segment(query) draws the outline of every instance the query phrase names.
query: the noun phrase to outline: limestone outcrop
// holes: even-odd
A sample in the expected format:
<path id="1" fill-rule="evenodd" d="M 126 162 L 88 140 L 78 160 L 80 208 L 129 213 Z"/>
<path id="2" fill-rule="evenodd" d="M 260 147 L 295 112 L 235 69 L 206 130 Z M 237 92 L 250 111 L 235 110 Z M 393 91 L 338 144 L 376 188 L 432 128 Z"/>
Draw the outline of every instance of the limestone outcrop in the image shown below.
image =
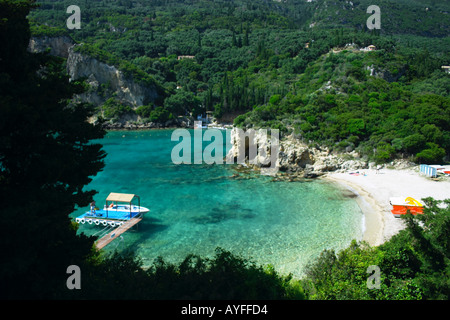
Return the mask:
<path id="1" fill-rule="evenodd" d="M 314 178 L 322 175 L 326 172 L 335 171 L 354 171 L 366 169 L 370 167 L 374 167 L 375 163 L 369 163 L 366 159 L 361 159 L 358 153 L 354 151 L 349 153 L 341 154 L 332 153 L 327 147 L 309 146 L 298 139 L 291 135 L 278 140 L 274 139 L 265 129 L 255 130 L 253 135 L 248 134 L 248 138 L 239 133 L 239 129 L 233 128 L 231 131 L 231 148 L 228 152 L 227 157 L 235 160 L 235 163 L 240 163 L 236 160 L 241 156 L 241 159 L 245 159 L 245 165 L 252 166 L 256 168 L 262 168 L 270 166 L 269 158 L 275 161 L 275 166 L 278 171 L 282 173 L 288 173 L 309 178 Z M 256 156 L 252 156 L 251 149 L 252 145 L 256 147 L 257 152 Z M 272 145 L 277 140 L 279 144 L 278 148 L 274 148 Z M 276 155 L 272 154 L 276 150 Z M 244 136 L 245 141 L 242 140 Z"/>
<path id="2" fill-rule="evenodd" d="M 146 86 L 136 82 L 132 77 L 126 77 L 124 73 L 114 66 L 109 65 L 89 56 L 80 53 L 75 51 L 75 46 L 69 48 L 69 52 L 67 60 L 67 71 L 72 81 L 82 78 L 86 78 L 91 88 L 89 91 L 79 96 L 80 100 L 92 103 L 98 105 L 105 101 L 109 97 L 114 95 L 119 101 L 132 107 L 136 107 L 144 105 L 157 99 L 158 95 L 156 87 L 152 86 Z"/>
<path id="3" fill-rule="evenodd" d="M 30 40 L 29 47 L 29 51 L 34 52 L 43 52 L 50 49 L 50 54 L 67 59 L 66 66 L 71 82 L 80 79 L 85 79 L 89 85 L 89 89 L 85 92 L 74 97 L 75 101 L 91 103 L 96 106 L 102 106 L 108 99 L 112 97 L 119 102 L 134 109 L 140 106 L 148 104 L 155 101 L 159 96 L 158 88 L 154 85 L 146 85 L 135 80 L 132 76 L 128 76 L 114 65 L 110 65 L 88 55 L 77 52 L 76 48 L 84 44 L 76 44 L 69 36 L 60 36 L 58 37 L 34 37 Z M 128 125 L 139 120 L 135 113 L 121 115 L 120 119 L 115 119 L 115 122 L 121 127 Z"/>

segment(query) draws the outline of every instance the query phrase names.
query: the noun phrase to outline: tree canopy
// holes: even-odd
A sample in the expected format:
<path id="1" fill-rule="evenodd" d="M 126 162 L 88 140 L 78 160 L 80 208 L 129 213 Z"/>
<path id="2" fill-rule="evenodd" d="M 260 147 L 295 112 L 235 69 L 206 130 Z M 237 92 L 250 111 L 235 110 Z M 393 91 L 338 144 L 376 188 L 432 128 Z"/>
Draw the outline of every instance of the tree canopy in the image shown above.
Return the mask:
<path id="1" fill-rule="evenodd" d="M 336 148 L 357 147 L 379 161 L 389 160 L 397 153 L 413 153 L 421 162 L 438 161 L 449 149 L 449 79 L 439 67 L 449 62 L 447 41 L 440 32 L 441 21 L 415 26 L 411 34 L 396 40 L 395 35 L 376 34 L 359 28 L 351 18 L 351 28 L 333 30 L 304 28 L 311 18 L 329 17 L 330 11 L 318 0 L 320 9 L 315 15 L 307 2 L 230 1 L 119 0 L 115 1 L 81 1 L 85 24 L 80 33 L 70 33 L 79 41 L 85 41 L 99 59 L 111 59 L 145 83 L 158 81 L 170 95 L 164 99 L 132 110 L 145 117 L 163 122 L 185 112 L 199 113 L 213 109 L 218 117 L 227 113 L 241 113 L 234 122 L 241 126 L 268 126 L 293 131 Z M 449 299 L 449 259 L 450 201 L 427 199 L 423 215 L 405 217 L 406 228 L 378 248 L 355 242 L 341 252 L 326 251 L 309 265 L 305 278 L 300 281 L 279 274 L 270 266 L 261 267 L 219 248 L 213 258 L 207 258 L 190 255 L 178 265 L 159 259 L 145 271 L 139 259 L 132 255 L 103 256 L 93 248 L 95 238 L 77 234 L 77 225 L 68 218 L 77 206 L 87 206 L 95 192 L 84 188 L 104 166 L 102 146 L 92 141 L 104 137 L 104 129 L 85 120 L 97 111 L 91 104 L 73 104 L 72 97 L 85 89 L 84 83 L 68 80 L 63 59 L 26 51 L 31 33 L 27 17 L 35 6 L 34 0 L 0 0 L 0 163 L 0 183 L 2 232 L 0 236 L 0 297 L 12 299 L 57 299 L 74 298 L 95 299 L 140 298 L 163 299 Z M 65 9 L 70 1 L 48 0 L 30 15 L 35 35 L 64 34 Z M 85 278 L 82 291 L 66 289 L 67 267 L 74 264 L 80 266 Z M 103 106 L 107 116 L 116 117 L 133 109 L 109 96 Z M 377 264 L 382 272 L 380 290 L 367 288 L 367 267 Z M 348 42 L 362 47 L 373 43 L 380 50 L 364 53 L 342 48 Z M 399 32 L 406 32 L 412 22 L 408 13 L 403 12 Z M 430 0 L 431 17 L 448 7 Z M 196 55 L 192 60 L 177 59 L 177 55 Z M 361 0 L 352 4 L 360 10 L 366 2 Z M 53 26 L 42 27 L 41 21 L 56 22 Z M 412 11 L 419 9 L 415 0 L 411 5 Z M 429 31 L 435 38 L 422 38 Z M 336 15 L 326 26 L 335 25 Z M 402 12 L 400 7 L 392 7 L 393 12 Z M 306 15 L 299 14 L 298 8 L 305 9 Z M 183 89 L 175 89 L 178 82 Z"/>
<path id="2" fill-rule="evenodd" d="M 76 49 L 119 67 L 139 83 L 155 84 L 164 95 L 160 100 L 146 106 L 147 112 L 136 112 L 140 106 L 129 105 L 128 113 L 137 113 L 141 122 L 162 122 L 192 113 L 196 115 L 212 110 L 218 119 L 237 118 L 234 124 L 247 127 L 258 126 L 278 128 L 285 133 L 293 132 L 336 150 L 353 149 L 377 162 L 386 162 L 398 157 L 407 157 L 423 163 L 441 162 L 450 150 L 450 140 L 448 131 L 450 79 L 440 66 L 449 65 L 448 4 L 444 2 L 424 1 L 381 1 L 382 25 L 381 30 L 368 30 L 365 23 L 369 15 L 366 10 L 372 4 L 369 0 L 353 1 L 246 1 L 242 0 L 180 1 L 113 0 L 109 1 L 77 1 L 83 13 L 81 30 L 66 30 L 66 34 L 84 44 Z M 32 31 L 36 36 L 61 34 L 67 17 L 64 10 L 69 4 L 69 0 L 39 0 L 41 7 L 31 13 Z M 375 44 L 377 51 L 361 53 L 359 49 Z M 110 97 L 102 91 L 105 104 Z M 179 55 L 191 57 L 178 59 Z"/>

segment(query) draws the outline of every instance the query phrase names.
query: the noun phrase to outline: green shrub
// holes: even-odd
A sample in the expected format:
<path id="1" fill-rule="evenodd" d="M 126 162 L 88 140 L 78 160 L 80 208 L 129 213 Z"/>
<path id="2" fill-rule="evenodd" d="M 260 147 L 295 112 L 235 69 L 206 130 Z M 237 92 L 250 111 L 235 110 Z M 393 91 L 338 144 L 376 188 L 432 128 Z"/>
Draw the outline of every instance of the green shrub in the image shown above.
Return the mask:
<path id="1" fill-rule="evenodd" d="M 150 115 L 153 109 L 153 106 L 149 105 L 144 105 L 139 107 L 135 110 L 135 111 L 139 116 L 143 118 L 147 118 L 151 116 Z"/>
<path id="2" fill-rule="evenodd" d="M 374 156 L 374 160 L 378 163 L 384 163 L 392 159 L 395 153 L 395 150 L 393 146 L 392 148 L 392 145 L 385 143 L 380 143 L 377 148 Z"/>
<path id="3" fill-rule="evenodd" d="M 116 119 L 125 114 L 128 113 L 134 112 L 132 108 L 128 106 L 122 104 L 121 102 L 114 98 L 110 98 L 101 106 L 102 114 L 105 119 Z"/>
<path id="4" fill-rule="evenodd" d="M 30 26 L 31 35 L 34 37 L 52 37 L 65 36 L 69 35 L 67 29 L 63 28 L 55 27 L 51 27 L 43 24 L 39 25 L 32 23 Z"/>
<path id="5" fill-rule="evenodd" d="M 416 155 L 416 159 L 418 162 L 427 164 L 440 163 L 445 155 L 445 150 L 438 145 L 434 143 L 427 143 L 428 148 L 423 150 Z"/>
<path id="6" fill-rule="evenodd" d="M 269 100 L 269 103 L 273 105 L 277 105 L 281 100 L 281 95 L 277 94 L 273 95 Z"/>
<path id="7" fill-rule="evenodd" d="M 173 116 L 165 107 L 159 106 L 150 112 L 149 118 L 151 122 L 164 123 L 173 118 Z"/>
<path id="8" fill-rule="evenodd" d="M 349 119 L 347 123 L 348 127 L 348 131 L 352 134 L 354 134 L 358 135 L 363 134 L 365 127 L 365 121 L 362 119 Z"/>
<path id="9" fill-rule="evenodd" d="M 242 127 L 245 121 L 246 117 L 245 113 L 244 115 L 240 115 L 235 118 L 233 122 L 234 126 L 238 127 Z"/>
<path id="10" fill-rule="evenodd" d="M 304 132 L 307 132 L 313 129 L 310 123 L 308 122 L 302 122 L 300 125 L 300 130 Z"/>
<path id="11" fill-rule="evenodd" d="M 216 248 L 216 255 L 211 259 L 201 257 L 194 255 L 189 255 L 178 265 L 167 263 L 161 257 L 147 270 L 148 278 L 147 282 L 149 298 L 155 299 L 256 299 L 304 299 L 305 295 L 298 281 L 293 281 L 291 276 L 281 276 L 270 266 L 264 268 L 220 248 Z"/>
<path id="12" fill-rule="evenodd" d="M 404 137 L 403 142 L 404 147 L 408 152 L 415 153 L 416 153 L 423 149 L 426 143 L 426 138 L 421 134 L 417 133 Z"/>

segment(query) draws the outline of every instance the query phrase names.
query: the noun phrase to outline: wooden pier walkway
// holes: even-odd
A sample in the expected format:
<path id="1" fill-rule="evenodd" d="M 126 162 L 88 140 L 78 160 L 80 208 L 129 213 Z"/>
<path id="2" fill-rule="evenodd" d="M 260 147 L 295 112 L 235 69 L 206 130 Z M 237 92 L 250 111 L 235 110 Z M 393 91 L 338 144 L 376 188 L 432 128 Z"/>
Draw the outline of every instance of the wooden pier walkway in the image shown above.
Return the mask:
<path id="1" fill-rule="evenodd" d="M 142 217 L 137 217 L 129 220 L 124 223 L 120 226 L 108 233 L 100 239 L 98 240 L 96 244 L 96 248 L 99 250 L 103 248 L 122 234 L 142 220 Z"/>

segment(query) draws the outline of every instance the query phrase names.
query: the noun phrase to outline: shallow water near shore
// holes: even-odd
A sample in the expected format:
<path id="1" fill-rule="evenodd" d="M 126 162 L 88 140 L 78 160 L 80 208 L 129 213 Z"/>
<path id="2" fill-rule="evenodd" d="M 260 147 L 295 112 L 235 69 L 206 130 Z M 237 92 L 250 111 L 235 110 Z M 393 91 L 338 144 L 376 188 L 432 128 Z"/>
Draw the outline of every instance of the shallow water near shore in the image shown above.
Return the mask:
<path id="1" fill-rule="evenodd" d="M 271 177 L 239 172 L 236 165 L 193 165 L 174 165 L 171 160 L 172 148 L 179 143 L 171 141 L 172 130 L 150 130 L 146 131 L 122 131 L 110 132 L 100 141 L 108 155 L 105 160 L 106 166 L 87 187 L 99 192 L 94 198 L 98 206 L 102 206 L 109 192 L 135 193 L 141 197 L 141 205 L 150 209 L 136 230 L 130 230 L 107 246 L 104 251 L 133 250 L 142 259 L 144 266 L 150 266 L 158 256 L 175 263 L 182 261 L 188 254 L 192 253 L 207 257 L 213 257 L 215 248 L 220 247 L 262 265 L 272 264 L 281 274 L 291 273 L 296 277 L 301 277 L 306 264 L 326 249 L 343 249 L 354 239 L 361 240 L 363 215 L 354 198 L 336 185 L 318 180 L 310 182 L 274 182 Z M 84 224 L 78 229 L 88 235 L 101 234 L 102 227 Z M 72 214 L 73 219 L 89 209 L 81 208 Z M 204 142 L 203 147 L 211 143 Z"/>

